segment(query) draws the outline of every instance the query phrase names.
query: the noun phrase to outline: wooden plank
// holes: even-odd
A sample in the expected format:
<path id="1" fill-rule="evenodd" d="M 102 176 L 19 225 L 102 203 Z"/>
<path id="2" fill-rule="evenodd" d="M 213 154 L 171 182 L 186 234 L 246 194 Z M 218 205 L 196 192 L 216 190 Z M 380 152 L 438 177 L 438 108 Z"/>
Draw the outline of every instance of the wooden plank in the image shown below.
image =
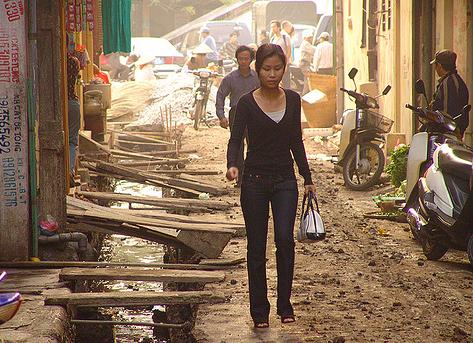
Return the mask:
<path id="1" fill-rule="evenodd" d="M 159 219 L 182 222 L 191 223 L 198 223 L 217 224 L 223 227 L 238 229 L 245 228 L 245 224 L 241 222 L 223 221 L 216 221 L 208 216 L 204 217 L 200 216 L 199 217 L 173 214 L 163 213 L 154 210 L 142 209 L 120 209 L 128 214 L 141 216 Z"/>
<path id="2" fill-rule="evenodd" d="M 139 196 L 134 196 L 127 194 L 119 193 L 89 192 L 80 191 L 76 194 L 91 199 L 116 201 L 145 204 L 159 207 L 161 205 L 174 205 L 191 207 L 195 206 L 200 208 L 205 207 L 218 210 L 227 210 L 233 206 L 229 203 L 224 201 L 208 200 L 193 199 L 171 198 L 162 198 L 149 196 L 145 197 Z"/>
<path id="3" fill-rule="evenodd" d="M 174 144 L 168 142 L 164 143 L 144 142 L 135 141 L 129 140 L 117 139 L 118 144 L 121 145 L 127 145 L 149 147 L 163 147 L 174 146 Z"/>
<path id="4" fill-rule="evenodd" d="M 123 162 L 118 164 L 118 165 L 126 167 L 131 167 L 131 168 L 135 167 L 146 166 L 170 165 L 179 164 L 184 164 L 189 163 L 189 159 L 183 158 L 179 159 L 164 159 L 149 161 L 127 162 Z"/>
<path id="5" fill-rule="evenodd" d="M 95 152 L 103 152 L 109 154 L 111 154 L 110 150 L 105 146 L 100 144 L 87 136 L 84 132 L 80 131 L 79 134 L 79 149 L 81 154 L 85 154 Z"/>
<path id="6" fill-rule="evenodd" d="M 141 225 L 179 230 L 205 232 L 226 233 L 233 234 L 236 230 L 221 228 L 210 225 L 197 224 L 179 223 L 147 218 L 129 215 L 120 214 L 118 211 L 114 213 L 103 212 L 101 211 L 68 209 L 67 214 L 69 218 L 76 221 L 80 221 L 81 218 L 88 219 L 92 219 L 99 222 L 107 221 L 120 223 L 125 222 L 131 224 Z"/>
<path id="7" fill-rule="evenodd" d="M 160 159 L 157 157 L 144 154 L 137 153 L 124 151 L 119 149 L 111 149 L 111 153 L 114 155 L 117 155 L 121 157 L 130 157 L 138 159 L 143 159 L 156 160 Z"/>
<path id="8" fill-rule="evenodd" d="M 225 276 L 224 272 L 212 271 L 172 270 L 173 269 L 154 269 L 132 268 L 118 268 L 68 268 L 62 269 L 59 275 L 60 280 L 64 281 L 103 280 L 109 281 L 112 280 L 138 281 L 161 282 L 169 282 L 192 283 L 197 282 L 202 283 L 219 282 L 225 280 Z"/>
<path id="9" fill-rule="evenodd" d="M 232 266 L 240 264 L 244 262 L 245 262 L 245 258 L 236 258 L 234 259 L 202 259 L 200 262 L 200 263 L 208 265 L 231 266 Z"/>
<path id="10" fill-rule="evenodd" d="M 155 268 L 189 270 L 215 270 L 228 269 L 221 266 L 198 264 L 178 264 L 156 263 L 129 263 L 107 262 L 94 262 L 72 261 L 41 261 L 37 262 L 29 261 L 21 261 L 19 262 L 0 262 L 0 268 L 11 269 L 56 269 L 76 267 L 77 268 L 95 268 L 118 267 L 132 267 Z"/>
<path id="11" fill-rule="evenodd" d="M 120 134 L 119 139 L 127 140 L 132 141 L 155 143 L 166 144 L 170 144 L 171 142 L 150 137 L 138 134 L 133 132 L 128 131 L 121 131 Z M 126 138 L 129 137 L 130 139 Z"/>
<path id="12" fill-rule="evenodd" d="M 221 171 L 211 170 L 199 170 L 179 169 L 166 169 L 168 170 L 162 169 L 159 169 L 155 170 L 148 170 L 148 173 L 159 174 L 179 175 L 180 174 L 185 173 L 189 175 L 218 175 L 223 173 Z"/>
<path id="13" fill-rule="evenodd" d="M 129 292 L 113 291 L 115 292 L 97 293 L 76 293 L 45 296 L 45 305 L 68 306 L 99 307 L 119 307 L 142 306 L 165 305 L 190 304 L 217 303 L 225 302 L 226 298 L 221 295 L 217 295 L 212 292 L 206 291 L 159 292 L 145 291 L 133 292 Z"/>

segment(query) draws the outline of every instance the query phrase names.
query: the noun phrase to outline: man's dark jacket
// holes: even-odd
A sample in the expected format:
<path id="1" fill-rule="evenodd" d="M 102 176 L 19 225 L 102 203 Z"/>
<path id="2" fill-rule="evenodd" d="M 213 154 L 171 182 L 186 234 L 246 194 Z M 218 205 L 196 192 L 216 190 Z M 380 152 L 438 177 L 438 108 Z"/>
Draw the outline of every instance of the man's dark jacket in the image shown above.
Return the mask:
<path id="1" fill-rule="evenodd" d="M 432 110 L 438 110 L 447 112 L 450 116 L 454 117 L 460 114 L 464 106 L 468 104 L 469 100 L 469 94 L 468 89 L 465 83 L 456 70 L 449 72 L 438 80 L 437 88 L 432 101 Z M 455 121 L 460 130 L 462 135 L 468 126 L 469 124 L 469 115 L 467 114 L 456 119 Z"/>

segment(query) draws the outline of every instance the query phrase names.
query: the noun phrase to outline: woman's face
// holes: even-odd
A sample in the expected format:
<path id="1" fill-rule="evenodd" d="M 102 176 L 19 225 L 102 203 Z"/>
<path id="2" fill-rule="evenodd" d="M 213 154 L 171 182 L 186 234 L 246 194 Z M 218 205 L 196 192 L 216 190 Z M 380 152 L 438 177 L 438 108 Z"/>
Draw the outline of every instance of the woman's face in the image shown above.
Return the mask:
<path id="1" fill-rule="evenodd" d="M 262 64 L 259 74 L 259 78 L 260 80 L 261 86 L 269 88 L 275 88 L 279 87 L 279 83 L 281 82 L 285 69 L 285 65 L 281 59 L 278 55 L 274 55 L 265 59 Z"/>

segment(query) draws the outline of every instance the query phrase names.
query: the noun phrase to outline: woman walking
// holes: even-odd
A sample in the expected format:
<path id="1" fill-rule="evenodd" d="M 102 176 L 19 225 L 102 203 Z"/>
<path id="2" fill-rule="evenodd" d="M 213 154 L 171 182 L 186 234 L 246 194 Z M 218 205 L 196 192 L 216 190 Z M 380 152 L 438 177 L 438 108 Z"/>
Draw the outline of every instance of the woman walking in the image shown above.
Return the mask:
<path id="1" fill-rule="evenodd" d="M 315 192 L 302 140 L 301 123 L 301 101 L 298 93 L 278 87 L 286 69 L 286 57 L 280 46 L 273 44 L 263 44 L 257 50 L 255 67 L 260 81 L 261 87 L 245 95 L 239 100 L 227 152 L 227 179 L 234 180 L 242 176 L 241 195 L 241 202 L 247 233 L 247 255 L 250 301 L 250 312 L 256 328 L 269 328 L 269 318 L 270 306 L 267 296 L 266 269 L 266 247 L 268 227 L 269 206 L 270 202 L 274 220 L 274 232 L 276 248 L 277 276 L 277 313 L 281 318 L 282 323 L 295 322 L 294 312 L 290 300 L 292 286 L 294 263 L 294 237 L 293 232 L 298 200 L 298 190 L 293 165 L 293 156 L 297 164 L 300 175 L 304 177 L 305 192 Z M 248 151 L 244 166 L 244 174 L 240 176 L 237 166 L 238 153 L 245 130 L 248 132 Z"/>

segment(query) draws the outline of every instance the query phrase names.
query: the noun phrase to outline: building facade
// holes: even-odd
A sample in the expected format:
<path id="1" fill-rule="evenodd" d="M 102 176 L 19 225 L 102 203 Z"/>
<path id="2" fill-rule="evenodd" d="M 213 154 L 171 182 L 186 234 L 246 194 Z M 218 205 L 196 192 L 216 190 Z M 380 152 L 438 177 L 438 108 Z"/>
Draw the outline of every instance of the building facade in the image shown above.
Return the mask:
<path id="1" fill-rule="evenodd" d="M 405 103 L 414 103 L 418 105 L 425 105 L 422 98 L 416 95 L 414 91 L 415 80 L 421 78 L 425 81 L 428 95 L 433 93 L 438 78 L 430 61 L 438 49 L 453 49 L 458 54 L 457 65 L 459 73 L 465 81 L 470 91 L 470 98 L 473 91 L 473 22 L 472 16 L 473 0 L 343 0 L 344 71 L 346 75 L 352 66 L 358 68 L 357 82 L 362 90 L 374 95 L 379 94 L 388 83 L 393 87 L 391 92 L 380 101 L 380 113 L 394 120 L 393 133 L 404 133 L 408 143 L 414 130 L 412 112 L 405 108 Z M 471 124 L 465 135 L 465 142 L 472 143 Z M 348 99 L 344 99 L 345 109 L 353 106 Z M 345 76 L 345 86 L 351 86 L 351 81 Z"/>

